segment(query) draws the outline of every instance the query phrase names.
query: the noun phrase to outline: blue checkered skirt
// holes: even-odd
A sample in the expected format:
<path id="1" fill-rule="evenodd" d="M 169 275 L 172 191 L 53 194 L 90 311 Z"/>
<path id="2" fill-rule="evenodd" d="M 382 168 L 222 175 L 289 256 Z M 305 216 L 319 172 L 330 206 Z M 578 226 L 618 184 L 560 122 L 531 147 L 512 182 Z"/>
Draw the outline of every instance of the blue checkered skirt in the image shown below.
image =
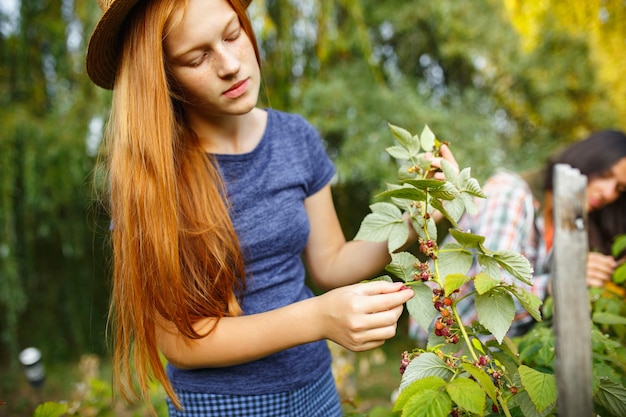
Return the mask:
<path id="1" fill-rule="evenodd" d="M 330 368 L 323 377 L 316 381 L 298 389 L 291 391 L 270 394 L 248 395 L 210 394 L 176 390 L 183 409 L 179 410 L 168 400 L 169 417 L 342 417 L 340 401 Z"/>

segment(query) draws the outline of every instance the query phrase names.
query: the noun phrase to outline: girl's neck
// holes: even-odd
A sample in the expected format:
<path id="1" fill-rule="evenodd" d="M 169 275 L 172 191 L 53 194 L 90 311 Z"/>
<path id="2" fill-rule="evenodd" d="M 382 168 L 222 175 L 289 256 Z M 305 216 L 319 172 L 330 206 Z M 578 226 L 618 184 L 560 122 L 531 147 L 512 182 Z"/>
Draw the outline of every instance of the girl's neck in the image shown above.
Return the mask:
<path id="1" fill-rule="evenodd" d="M 259 143 L 264 133 L 267 121 L 267 112 L 259 108 L 255 108 L 246 114 L 237 116 L 213 117 L 209 120 L 201 117 L 190 117 L 189 124 L 198 136 L 202 147 L 206 153 L 221 154 L 241 154 L 251 152 Z"/>

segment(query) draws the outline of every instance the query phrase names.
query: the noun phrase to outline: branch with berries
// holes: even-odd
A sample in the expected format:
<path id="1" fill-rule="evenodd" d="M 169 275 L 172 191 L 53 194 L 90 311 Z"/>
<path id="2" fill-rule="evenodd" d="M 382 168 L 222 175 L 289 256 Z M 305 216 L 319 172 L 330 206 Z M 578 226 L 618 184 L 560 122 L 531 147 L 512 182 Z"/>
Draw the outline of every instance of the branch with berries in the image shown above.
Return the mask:
<path id="1" fill-rule="evenodd" d="M 531 410 L 539 415 L 549 415 L 556 405 L 556 384 L 551 376 L 520 364 L 514 345 L 506 335 L 515 316 L 515 299 L 536 319 L 541 322 L 541 301 L 522 286 L 504 278 L 502 270 L 521 283 L 531 286 L 532 269 L 528 261 L 521 254 L 510 251 L 490 251 L 483 245 L 485 238 L 460 229 L 458 221 L 465 212 L 476 214 L 475 198 L 485 198 L 477 180 L 471 176 L 470 168 L 459 170 L 441 155 L 441 143 L 427 125 L 419 135 L 414 135 L 402 128 L 389 125 L 397 144 L 386 149 L 400 164 L 398 182 L 388 185 L 387 190 L 378 195 L 379 201 L 370 206 L 371 212 L 364 219 L 355 239 L 386 242 L 393 261 L 385 268 L 389 275 L 377 279 L 400 280 L 413 288 L 415 295 L 407 304 L 408 313 L 421 327 L 429 332 L 428 346 L 405 352 L 402 357 L 400 391 L 394 410 L 408 416 L 425 409 L 440 410 L 431 416 L 486 415 L 490 412 L 510 416 L 513 408 L 524 415 Z M 479 320 L 469 325 L 464 324 L 459 312 L 459 304 L 474 301 Z M 445 217 L 452 226 L 448 231 L 452 239 L 439 247 L 435 218 Z M 416 254 L 406 251 L 397 252 L 406 244 L 409 234 L 405 218 L 407 214 L 418 237 Z M 431 163 L 434 157 L 440 160 L 441 173 Z M 479 270 L 477 274 L 469 275 L 476 260 Z"/>

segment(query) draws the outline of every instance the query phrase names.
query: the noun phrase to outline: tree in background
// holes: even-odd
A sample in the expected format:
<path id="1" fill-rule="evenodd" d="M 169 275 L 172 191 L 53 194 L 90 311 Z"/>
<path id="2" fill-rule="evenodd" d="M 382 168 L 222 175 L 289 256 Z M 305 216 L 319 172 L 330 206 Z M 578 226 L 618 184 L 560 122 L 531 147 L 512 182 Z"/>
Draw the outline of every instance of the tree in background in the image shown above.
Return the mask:
<path id="1" fill-rule="evenodd" d="M 83 351 L 102 350 L 103 325 L 108 296 L 101 253 L 103 249 L 102 234 L 95 231 L 98 214 L 91 204 L 90 173 L 93 168 L 93 160 L 86 143 L 89 132 L 89 122 L 99 108 L 99 93 L 89 85 L 83 70 L 83 27 L 93 19 L 94 9 L 84 7 L 84 1 L 75 9 L 71 1 L 22 0 L 19 4 L 18 19 L 10 19 L 3 14 L 0 45 L 0 204 L 0 365 L 15 366 L 18 350 L 31 345 L 39 347 L 48 357 L 73 358 Z"/>
<path id="2" fill-rule="evenodd" d="M 623 66 L 623 30 L 624 2 L 609 1 L 561 6 L 551 0 L 549 8 L 539 9 L 524 2 L 489 0 L 428 2 L 413 0 L 254 0 L 250 8 L 259 37 L 264 63 L 264 105 L 303 114 L 320 130 L 339 171 L 334 190 L 339 213 L 348 235 L 354 235 L 374 193 L 395 175 L 395 166 L 384 150 L 394 142 L 387 129 L 388 121 L 414 131 L 427 124 L 452 146 L 463 166 L 475 166 L 483 177 L 499 166 L 521 169 L 540 165 L 547 154 L 592 130 L 607 127 L 625 127 L 623 80 L 616 75 Z M 93 201 L 95 154 L 107 108 L 108 93 L 92 85 L 84 71 L 84 45 L 100 13 L 95 0 L 21 0 L 17 21 L 0 12 L 0 306 L 0 358 L 14 358 L 17 350 L 29 344 L 42 346 L 48 355 L 61 359 L 104 348 L 104 320 L 107 312 L 106 217 Z"/>

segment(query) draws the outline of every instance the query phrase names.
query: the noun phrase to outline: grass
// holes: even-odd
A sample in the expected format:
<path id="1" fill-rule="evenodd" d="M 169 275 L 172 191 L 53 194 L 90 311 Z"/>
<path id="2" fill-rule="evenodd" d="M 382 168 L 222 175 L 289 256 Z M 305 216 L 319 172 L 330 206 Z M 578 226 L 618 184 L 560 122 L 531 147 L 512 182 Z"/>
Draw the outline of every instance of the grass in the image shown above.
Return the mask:
<path id="1" fill-rule="evenodd" d="M 109 364 L 92 355 L 85 355 L 76 363 L 46 364 L 46 382 L 41 388 L 30 387 L 21 369 L 8 370 L 4 369 L 0 370 L 0 417 L 31 417 L 37 405 L 49 401 L 68 403 L 75 413 L 70 415 L 85 417 L 109 415 L 119 417 L 129 416 L 136 417 L 148 416 L 147 407 L 139 405 L 132 407 L 122 407 L 121 403 L 112 401 Z M 358 353 L 349 352 L 339 346 L 330 344 L 334 358 L 334 370 L 343 404 L 344 415 L 351 416 L 384 417 L 390 416 L 393 405 L 391 398 L 400 381 L 399 365 L 401 353 L 414 347 L 414 342 L 407 337 L 408 317 L 405 313 L 399 322 L 397 336 L 380 347 L 370 351 Z M 159 416 L 167 416 L 164 406 L 164 396 L 159 387 L 155 387 Z"/>

